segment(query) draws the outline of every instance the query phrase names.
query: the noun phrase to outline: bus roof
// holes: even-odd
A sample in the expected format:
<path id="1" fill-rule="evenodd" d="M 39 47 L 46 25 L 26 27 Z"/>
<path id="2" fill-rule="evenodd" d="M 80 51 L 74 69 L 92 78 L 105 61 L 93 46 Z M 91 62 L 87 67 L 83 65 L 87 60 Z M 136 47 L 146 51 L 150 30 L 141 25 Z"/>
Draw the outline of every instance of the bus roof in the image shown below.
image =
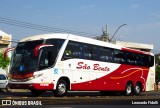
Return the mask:
<path id="1" fill-rule="evenodd" d="M 21 42 L 32 41 L 36 40 L 51 39 L 66 39 L 74 41 L 86 43 L 91 44 L 103 46 L 107 46 L 112 48 L 121 49 L 121 47 L 111 43 L 109 43 L 102 41 L 90 38 L 80 36 L 69 34 L 56 33 L 54 34 L 47 34 L 37 35 L 25 38 L 20 41 Z"/>
<path id="2" fill-rule="evenodd" d="M 52 34 L 45 34 L 37 35 L 25 38 L 20 41 L 21 42 L 32 41 L 36 40 L 51 39 L 66 39 L 74 41 L 86 43 L 96 45 L 107 47 L 121 50 L 126 51 L 138 53 L 143 54 L 147 54 L 151 55 L 149 54 L 153 55 L 152 53 L 148 52 L 146 52 L 138 50 L 128 48 L 121 46 L 106 42 L 90 38 L 80 36 L 64 33 L 56 33 Z"/>
<path id="3" fill-rule="evenodd" d="M 20 42 L 31 41 L 38 40 L 49 39 L 56 38 L 63 39 L 67 39 L 67 38 L 69 34 L 64 34 L 57 33 L 53 34 L 44 34 L 38 35 L 27 37 L 21 40 L 20 41 Z"/>

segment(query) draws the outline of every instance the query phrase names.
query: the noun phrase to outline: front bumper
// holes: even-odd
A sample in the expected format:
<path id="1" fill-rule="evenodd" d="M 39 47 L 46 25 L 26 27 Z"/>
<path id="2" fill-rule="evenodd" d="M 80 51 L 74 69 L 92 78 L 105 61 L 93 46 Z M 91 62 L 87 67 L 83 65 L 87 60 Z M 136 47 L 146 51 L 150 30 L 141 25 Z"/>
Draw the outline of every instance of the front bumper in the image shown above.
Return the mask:
<path id="1" fill-rule="evenodd" d="M 54 88 L 54 84 L 41 84 L 37 83 L 31 84 L 20 84 L 10 83 L 8 84 L 11 89 L 28 89 L 32 90 L 30 89 L 41 90 L 53 90 Z"/>

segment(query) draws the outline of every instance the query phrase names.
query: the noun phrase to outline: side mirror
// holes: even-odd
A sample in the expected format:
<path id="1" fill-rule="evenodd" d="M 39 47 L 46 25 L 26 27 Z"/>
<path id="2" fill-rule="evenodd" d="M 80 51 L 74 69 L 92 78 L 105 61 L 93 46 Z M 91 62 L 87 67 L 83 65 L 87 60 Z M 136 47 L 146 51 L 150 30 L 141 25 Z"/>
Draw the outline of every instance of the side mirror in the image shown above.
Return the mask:
<path id="1" fill-rule="evenodd" d="M 34 56 L 37 57 L 38 57 L 39 51 L 41 49 L 45 47 L 50 47 L 55 45 L 47 44 L 39 44 L 41 45 L 37 45 L 34 49 Z"/>
<path id="2" fill-rule="evenodd" d="M 7 53 L 14 50 L 16 48 L 12 47 L 11 48 L 7 48 L 4 52 L 4 58 L 6 61 Z"/>

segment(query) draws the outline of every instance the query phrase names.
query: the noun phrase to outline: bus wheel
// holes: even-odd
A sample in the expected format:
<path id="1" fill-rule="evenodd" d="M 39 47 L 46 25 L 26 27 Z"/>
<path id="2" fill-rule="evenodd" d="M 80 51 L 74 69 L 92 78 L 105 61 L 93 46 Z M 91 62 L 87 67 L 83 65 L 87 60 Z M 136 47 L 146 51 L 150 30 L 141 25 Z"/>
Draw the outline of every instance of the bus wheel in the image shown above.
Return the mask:
<path id="1" fill-rule="evenodd" d="M 54 96 L 58 97 L 62 97 L 62 96 L 66 95 L 67 91 L 67 83 L 63 80 L 59 80 L 57 84 L 56 90 L 54 92 Z"/>
<path id="2" fill-rule="evenodd" d="M 136 83 L 136 85 L 134 89 L 134 93 L 135 95 L 139 95 L 141 92 L 141 85 L 138 83 Z"/>
<path id="3" fill-rule="evenodd" d="M 131 83 L 128 83 L 126 84 L 125 95 L 128 96 L 132 95 L 133 91 L 133 87 Z"/>
<path id="4" fill-rule="evenodd" d="M 45 92 L 41 90 L 37 90 L 31 89 L 33 90 L 30 90 L 33 95 L 38 96 L 43 93 Z"/>

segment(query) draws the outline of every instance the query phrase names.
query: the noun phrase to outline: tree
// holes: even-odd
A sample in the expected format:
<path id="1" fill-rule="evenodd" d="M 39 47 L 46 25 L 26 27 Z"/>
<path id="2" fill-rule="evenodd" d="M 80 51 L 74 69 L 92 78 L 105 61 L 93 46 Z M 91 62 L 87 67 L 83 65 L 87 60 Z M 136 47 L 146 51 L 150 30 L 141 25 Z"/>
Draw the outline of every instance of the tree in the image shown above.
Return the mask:
<path id="1" fill-rule="evenodd" d="M 160 54 L 156 54 L 155 57 L 155 61 L 156 65 L 155 63 L 156 67 L 155 69 L 156 75 L 156 80 L 159 79 L 160 79 Z"/>
<path id="2" fill-rule="evenodd" d="M 156 79 L 160 79 L 160 66 L 156 66 L 156 71 L 155 69 L 156 73 Z"/>
<path id="3" fill-rule="evenodd" d="M 0 53 L 0 68 L 5 69 L 7 69 L 10 62 L 10 60 L 8 56 L 7 55 L 6 59 L 4 59 L 4 55 L 1 51 Z"/>
<path id="4" fill-rule="evenodd" d="M 160 64 L 160 59 L 159 55 L 155 55 L 155 62 L 157 65 Z"/>

